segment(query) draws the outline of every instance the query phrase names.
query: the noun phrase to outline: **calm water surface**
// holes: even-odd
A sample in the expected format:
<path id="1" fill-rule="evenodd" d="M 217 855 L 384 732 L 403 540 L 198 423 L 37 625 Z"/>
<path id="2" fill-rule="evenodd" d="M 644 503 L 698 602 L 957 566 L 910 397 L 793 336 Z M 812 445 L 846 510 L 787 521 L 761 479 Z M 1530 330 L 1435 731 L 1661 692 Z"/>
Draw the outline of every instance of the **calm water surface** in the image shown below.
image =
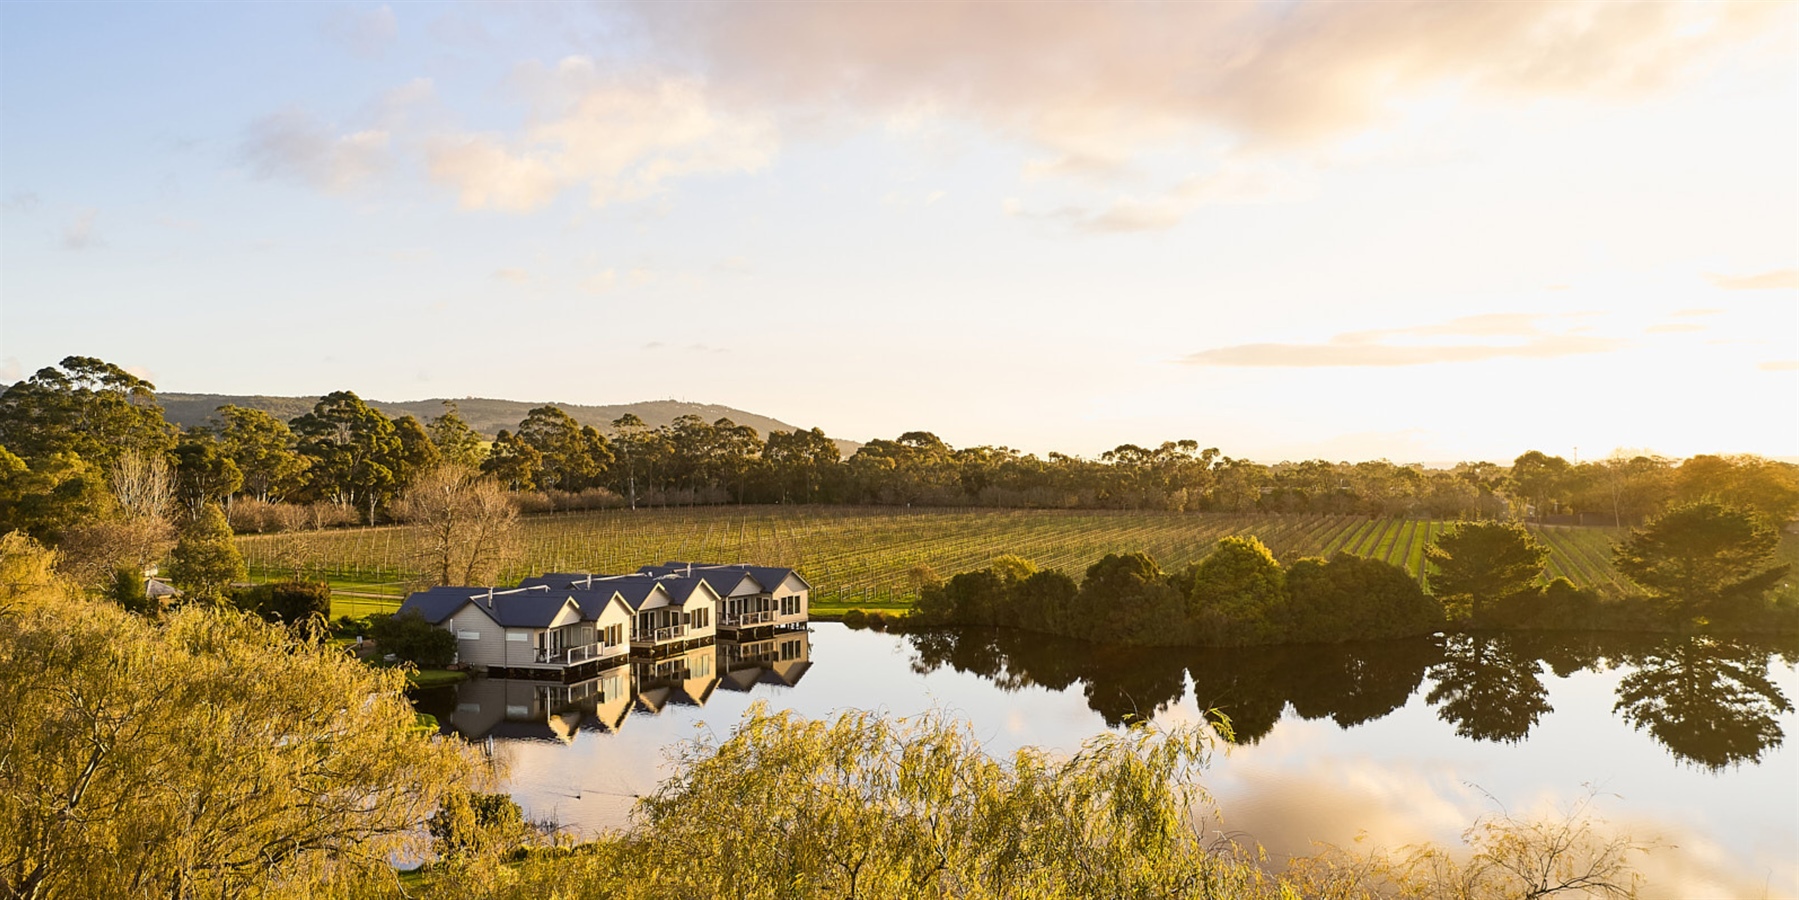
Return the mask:
<path id="1" fill-rule="evenodd" d="M 417 703 L 451 730 L 491 748 L 510 768 L 509 789 L 530 814 L 585 833 L 626 824 L 632 802 L 666 776 L 665 749 L 706 729 L 723 736 L 754 701 L 818 718 L 845 709 L 877 709 L 901 716 L 944 707 L 967 719 L 993 753 L 1031 744 L 1072 753 L 1085 738 L 1141 716 L 1165 724 L 1200 721 L 1204 708 L 1229 716 L 1234 738 L 1203 779 L 1221 811 L 1212 826 L 1255 839 L 1277 854 L 1312 852 L 1313 841 L 1391 846 L 1424 840 L 1453 845 L 1469 822 L 1502 809 L 1518 814 L 1568 807 L 1593 788 L 1608 826 L 1663 845 L 1641 862 L 1650 897 L 1799 897 L 1799 759 L 1786 736 L 1798 729 L 1799 655 L 1791 645 L 1605 636 L 1468 636 L 1345 647 L 1156 650 L 1108 648 L 1017 632 L 967 630 L 900 636 L 819 623 L 810 630 L 743 645 L 723 643 L 659 661 L 621 666 L 574 686 L 487 678 L 419 695 Z"/>

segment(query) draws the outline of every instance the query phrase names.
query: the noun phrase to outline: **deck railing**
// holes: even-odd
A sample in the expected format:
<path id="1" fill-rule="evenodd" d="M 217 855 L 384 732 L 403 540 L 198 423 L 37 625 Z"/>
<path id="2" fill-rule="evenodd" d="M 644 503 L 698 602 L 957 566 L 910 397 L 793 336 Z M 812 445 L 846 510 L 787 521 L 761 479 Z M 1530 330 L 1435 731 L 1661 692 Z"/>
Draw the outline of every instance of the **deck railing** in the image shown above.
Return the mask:
<path id="1" fill-rule="evenodd" d="M 566 664 L 571 666 L 624 654 L 628 651 L 628 646 L 624 644 L 609 645 L 602 643 L 595 643 L 567 649 L 565 657 Z"/>
<path id="2" fill-rule="evenodd" d="M 773 621 L 773 611 L 764 610 L 764 611 L 747 612 L 741 613 L 734 617 L 726 617 L 724 624 L 728 627 L 748 627 L 761 624 L 767 624 Z"/>
<path id="3" fill-rule="evenodd" d="M 659 643 L 678 639 L 686 635 L 689 626 L 682 624 L 677 624 L 656 629 L 640 637 L 652 643 Z"/>

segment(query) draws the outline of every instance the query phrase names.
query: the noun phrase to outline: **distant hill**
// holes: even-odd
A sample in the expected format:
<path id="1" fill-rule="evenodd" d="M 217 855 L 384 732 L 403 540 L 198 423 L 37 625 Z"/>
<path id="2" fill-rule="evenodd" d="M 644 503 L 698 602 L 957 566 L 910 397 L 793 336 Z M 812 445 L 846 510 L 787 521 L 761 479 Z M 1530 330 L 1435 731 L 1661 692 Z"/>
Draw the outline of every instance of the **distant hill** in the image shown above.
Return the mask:
<path id="1" fill-rule="evenodd" d="M 740 425 L 750 425 L 765 437 L 772 431 L 794 431 L 797 427 L 769 417 L 721 405 L 666 400 L 602 406 L 476 398 L 458 398 L 453 401 L 462 417 L 475 429 L 490 439 L 501 429 L 514 430 L 532 408 L 554 404 L 581 423 L 609 433 L 609 423 L 630 412 L 652 427 L 670 424 L 678 416 L 697 415 L 710 423 L 724 417 Z M 263 410 L 286 422 L 311 411 L 318 397 L 253 396 L 158 392 L 157 397 L 168 420 L 185 428 L 214 421 L 217 407 L 231 405 Z M 409 414 L 424 422 L 443 413 L 445 409 L 443 398 L 395 402 L 363 398 L 372 406 L 391 418 Z M 862 445 L 854 441 L 833 439 L 846 459 Z"/>

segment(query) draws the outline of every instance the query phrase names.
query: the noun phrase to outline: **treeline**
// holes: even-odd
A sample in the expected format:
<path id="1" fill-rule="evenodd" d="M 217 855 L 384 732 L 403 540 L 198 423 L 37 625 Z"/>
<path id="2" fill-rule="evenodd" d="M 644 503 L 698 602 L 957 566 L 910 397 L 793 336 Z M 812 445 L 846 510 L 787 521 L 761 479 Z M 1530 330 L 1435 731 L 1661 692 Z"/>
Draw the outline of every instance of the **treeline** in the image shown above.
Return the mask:
<path id="1" fill-rule="evenodd" d="M 151 384 L 99 359 L 71 356 L 0 393 L 0 526 L 54 541 L 70 524 L 103 516 L 119 501 L 117 465 L 134 459 L 165 463 L 174 499 L 192 516 L 210 501 L 228 509 L 238 530 L 275 530 L 388 520 L 406 489 L 441 462 L 475 468 L 513 493 L 525 509 L 737 503 L 802 503 L 1331 513 L 1442 518 L 1568 517 L 1591 524 L 1632 525 L 1674 503 L 1711 498 L 1758 511 L 1777 523 L 1799 517 L 1799 466 L 1748 456 L 1698 456 L 1681 461 L 1643 455 L 1577 464 L 1532 450 L 1507 465 L 1467 461 L 1445 471 L 1379 461 L 1254 463 L 1184 439 L 1150 447 L 1124 444 L 1093 459 L 1054 453 L 1041 457 L 1004 447 L 953 448 L 926 430 L 871 441 L 847 459 L 819 428 L 762 435 L 749 426 L 688 416 L 654 428 L 630 414 L 596 429 L 552 405 L 533 408 L 514 430 L 501 430 L 490 443 L 450 406 L 425 422 L 409 415 L 390 419 L 347 390 L 325 395 L 308 413 L 286 421 L 244 406 L 222 406 L 211 424 L 180 431 L 164 419 Z"/>
<path id="2" fill-rule="evenodd" d="M 1234 536 L 1222 539 L 1212 555 L 1181 572 L 1166 572 L 1146 553 L 1110 554 L 1091 566 L 1079 584 L 1063 572 L 1039 569 L 1019 557 L 1002 557 L 991 567 L 923 585 L 907 626 L 980 625 L 1027 629 L 1103 643 L 1161 646 L 1230 645 L 1387 639 L 1435 632 L 1445 624 L 1444 608 L 1401 569 L 1382 562 L 1340 553 L 1328 560 L 1306 559 L 1284 569 L 1258 539 Z"/>
<path id="3" fill-rule="evenodd" d="M 1516 522 L 1470 522 L 1444 533 L 1427 549 L 1429 593 L 1399 566 L 1340 552 L 1327 560 L 1308 557 L 1284 567 L 1257 538 L 1240 536 L 1223 537 L 1209 556 L 1177 573 L 1164 572 L 1147 553 L 1109 554 L 1087 569 L 1081 582 L 1017 556 L 1002 556 L 987 568 L 939 580 L 931 572 L 920 572 L 920 598 L 903 622 L 906 627 L 973 625 L 1025 629 L 1104 643 L 1161 646 L 1233 646 L 1378 640 L 1427 634 L 1444 628 L 1650 631 L 1693 628 L 1762 633 L 1799 631 L 1799 608 L 1791 594 L 1771 602 L 1768 594 L 1789 579 L 1791 566 L 1774 562 L 1779 533 L 1756 512 L 1709 501 L 1674 506 L 1614 546 L 1616 566 L 1644 591 L 1629 597 L 1603 598 L 1562 578 L 1544 578 L 1547 550 Z"/>

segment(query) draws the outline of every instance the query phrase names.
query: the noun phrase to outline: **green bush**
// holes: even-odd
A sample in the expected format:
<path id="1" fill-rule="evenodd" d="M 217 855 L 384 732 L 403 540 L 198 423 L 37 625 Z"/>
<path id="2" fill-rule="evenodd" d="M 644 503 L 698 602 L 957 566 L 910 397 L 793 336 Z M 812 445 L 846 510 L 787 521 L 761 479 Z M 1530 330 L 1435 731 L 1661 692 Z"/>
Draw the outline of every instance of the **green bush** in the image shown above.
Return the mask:
<path id="1" fill-rule="evenodd" d="M 529 829 L 518 804 L 508 794 L 459 791 L 448 795 L 440 808 L 426 823 L 435 851 L 440 857 L 450 858 L 485 852 L 505 853 L 520 847 L 529 836 Z"/>
<path id="2" fill-rule="evenodd" d="M 124 567 L 115 571 L 114 576 L 107 590 L 107 597 L 129 611 L 143 613 L 151 612 L 153 605 L 149 600 L 146 580 L 141 570 L 131 567 Z"/>
<path id="3" fill-rule="evenodd" d="M 265 618 L 291 623 L 301 621 L 316 615 L 329 618 L 332 591 L 327 583 L 291 581 L 269 585 L 270 591 L 267 603 L 260 611 Z"/>
<path id="4" fill-rule="evenodd" d="M 371 623 L 371 635 L 383 653 L 392 653 L 400 660 L 414 663 L 422 668 L 442 668 L 454 662 L 458 641 L 453 633 L 430 624 L 414 609 L 399 614 L 374 618 Z"/>
<path id="5" fill-rule="evenodd" d="M 1340 551 L 1328 561 L 1313 558 L 1296 561 L 1289 569 L 1286 578 L 1287 600 L 1276 616 L 1287 641 L 1316 643 L 1395 638 L 1428 633 L 1444 626 L 1444 612 L 1441 602 L 1423 593 L 1418 584 L 1404 570 L 1380 560 L 1361 558 Z"/>

